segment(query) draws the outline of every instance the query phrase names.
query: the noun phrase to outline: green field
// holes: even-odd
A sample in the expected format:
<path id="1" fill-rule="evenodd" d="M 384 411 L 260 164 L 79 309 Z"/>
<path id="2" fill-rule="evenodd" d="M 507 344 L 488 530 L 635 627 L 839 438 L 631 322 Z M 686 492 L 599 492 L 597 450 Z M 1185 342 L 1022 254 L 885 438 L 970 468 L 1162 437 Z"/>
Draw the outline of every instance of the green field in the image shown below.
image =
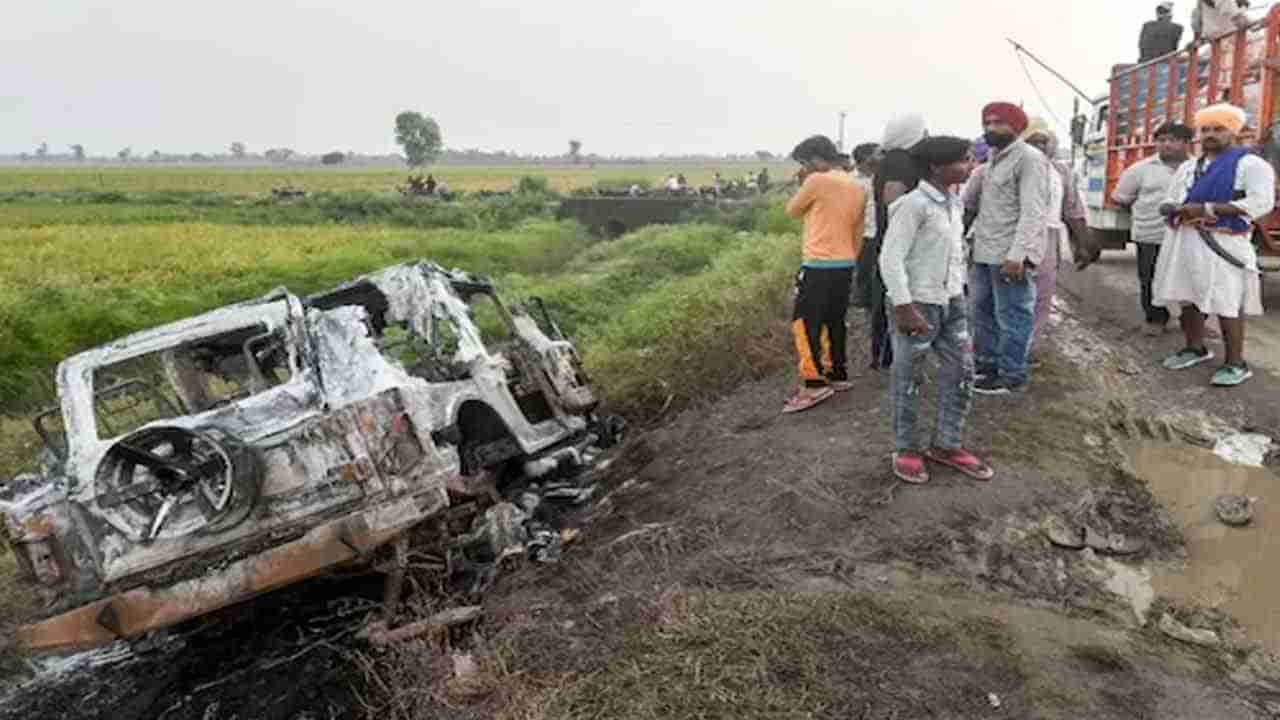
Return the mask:
<path id="1" fill-rule="evenodd" d="M 169 191 L 104 198 L 96 194 L 42 194 L 0 202 L 0 324 L 0 469 L 0 477 L 29 464 L 36 442 L 24 418 L 53 399 L 52 370 L 61 358 L 133 332 L 261 294 L 281 285 L 304 294 L 397 262 L 423 258 L 493 276 L 509 298 L 539 294 L 579 343 L 586 363 L 613 406 L 636 417 L 697 395 L 700 383 L 710 388 L 772 367 L 786 358 L 786 345 L 761 336 L 760 313 L 777 309 L 799 250 L 794 225 L 775 202 L 704 215 L 694 224 L 646 229 L 603 244 L 574 222 L 553 220 L 554 197 L 533 195 L 439 203 L 357 193 L 339 193 L 287 205 L 256 201 L 242 202 L 224 194 L 182 195 Z M 687 369 L 689 352 L 707 352 L 713 373 Z"/>
<path id="2" fill-rule="evenodd" d="M 383 167 L 358 168 L 313 166 L 149 166 L 137 164 L 92 166 L 0 166 L 0 193 L 89 191 L 98 192 L 206 192 L 242 195 L 265 195 L 273 188 L 289 186 L 313 192 L 393 192 L 409 173 L 409 168 Z M 471 192 L 481 190 L 510 191 L 521 176 L 545 177 L 555 191 L 566 192 L 602 181 L 643 180 L 656 184 L 670 174 L 683 173 L 692 185 L 709 184 L 717 171 L 726 179 L 736 179 L 767 166 L 774 182 L 785 180 L 795 169 L 794 163 L 774 163 L 679 164 L 645 163 L 610 165 L 520 165 L 500 167 L 436 166 L 424 170 L 449 184 L 450 189 Z"/>

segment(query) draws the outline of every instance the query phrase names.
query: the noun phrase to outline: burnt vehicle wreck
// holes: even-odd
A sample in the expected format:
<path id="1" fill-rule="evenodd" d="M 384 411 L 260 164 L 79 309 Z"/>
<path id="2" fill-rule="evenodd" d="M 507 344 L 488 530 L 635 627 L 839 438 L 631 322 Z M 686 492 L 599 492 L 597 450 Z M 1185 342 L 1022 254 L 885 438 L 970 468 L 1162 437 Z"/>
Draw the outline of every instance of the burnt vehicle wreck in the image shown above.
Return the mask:
<path id="1" fill-rule="evenodd" d="M 59 404 L 34 420 L 45 445 L 39 473 L 21 475 L 0 488 L 0 514 L 23 581 L 35 586 L 44 605 L 38 616 L 18 629 L 18 642 L 30 651 L 61 651 L 138 637 L 361 559 L 450 507 L 451 484 L 508 467 L 544 468 L 576 459 L 586 444 L 597 441 L 596 399 L 572 347 L 537 299 L 508 309 L 486 279 L 419 262 L 394 266 L 307 298 L 283 291 L 139 333 L 63 360 L 57 371 Z"/>

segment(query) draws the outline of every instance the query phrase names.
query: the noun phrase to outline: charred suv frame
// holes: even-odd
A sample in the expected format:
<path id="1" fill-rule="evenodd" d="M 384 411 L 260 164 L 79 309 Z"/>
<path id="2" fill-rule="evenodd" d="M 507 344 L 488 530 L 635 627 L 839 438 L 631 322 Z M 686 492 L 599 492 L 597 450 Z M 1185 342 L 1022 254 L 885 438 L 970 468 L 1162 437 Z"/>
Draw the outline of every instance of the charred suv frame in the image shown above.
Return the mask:
<path id="1" fill-rule="evenodd" d="M 57 370 L 59 405 L 35 419 L 46 446 L 39 474 L 20 475 L 0 490 L 0 515 L 24 580 L 36 586 L 44 602 L 42 614 L 19 629 L 19 643 L 33 650 L 73 649 L 141 635 L 359 559 L 449 505 L 448 481 L 514 463 L 553 463 L 586 443 L 597 403 L 576 354 L 538 300 L 508 309 L 486 279 L 420 262 L 394 266 L 314 296 L 299 297 L 284 290 L 131 336 L 64 360 Z"/>

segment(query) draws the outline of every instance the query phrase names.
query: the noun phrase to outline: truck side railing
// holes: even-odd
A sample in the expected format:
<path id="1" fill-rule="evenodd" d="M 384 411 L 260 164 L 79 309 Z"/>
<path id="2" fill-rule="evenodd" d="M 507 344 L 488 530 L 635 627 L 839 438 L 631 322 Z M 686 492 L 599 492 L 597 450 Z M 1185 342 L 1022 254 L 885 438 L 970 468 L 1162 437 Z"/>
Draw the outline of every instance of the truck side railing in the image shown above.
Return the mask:
<path id="1" fill-rule="evenodd" d="M 1264 17 L 1234 32 L 1200 42 L 1143 64 L 1115 67 L 1110 82 L 1107 143 L 1105 203 L 1107 207 L 1115 207 L 1109 198 L 1123 169 L 1155 152 L 1154 131 L 1167 122 L 1178 122 L 1192 127 L 1195 112 L 1215 103 L 1228 102 L 1244 108 L 1250 117 L 1241 141 L 1251 142 L 1259 138 L 1260 128 L 1268 128 L 1275 120 L 1276 81 L 1280 76 L 1280 6 L 1276 6 Z"/>

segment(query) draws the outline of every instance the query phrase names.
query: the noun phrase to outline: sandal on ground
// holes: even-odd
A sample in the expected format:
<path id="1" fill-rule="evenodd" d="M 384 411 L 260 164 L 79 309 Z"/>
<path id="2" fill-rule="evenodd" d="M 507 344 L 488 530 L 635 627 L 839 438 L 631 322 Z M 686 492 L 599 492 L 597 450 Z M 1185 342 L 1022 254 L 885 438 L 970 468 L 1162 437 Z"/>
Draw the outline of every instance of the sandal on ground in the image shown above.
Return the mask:
<path id="1" fill-rule="evenodd" d="M 926 452 L 926 457 L 932 461 L 952 468 L 975 480 L 986 481 L 991 480 L 995 473 L 994 469 L 964 449 L 947 450 L 933 448 Z"/>
<path id="2" fill-rule="evenodd" d="M 853 382 L 846 380 L 833 380 L 829 382 L 829 386 L 835 393 L 840 393 L 849 391 L 853 389 Z"/>
<path id="3" fill-rule="evenodd" d="M 1059 518 L 1053 518 L 1046 523 L 1044 531 L 1050 543 L 1058 547 L 1073 550 L 1080 550 L 1087 546 L 1084 527 L 1072 525 Z"/>
<path id="4" fill-rule="evenodd" d="M 913 452 L 894 452 L 893 457 L 893 470 L 896 477 L 904 482 L 912 484 L 923 484 L 929 482 L 929 475 L 923 458 L 920 454 Z"/>
<path id="5" fill-rule="evenodd" d="M 783 414 L 800 412 L 811 408 L 830 398 L 835 393 L 832 389 L 826 386 L 818 388 L 801 388 L 785 403 L 782 410 Z"/>

